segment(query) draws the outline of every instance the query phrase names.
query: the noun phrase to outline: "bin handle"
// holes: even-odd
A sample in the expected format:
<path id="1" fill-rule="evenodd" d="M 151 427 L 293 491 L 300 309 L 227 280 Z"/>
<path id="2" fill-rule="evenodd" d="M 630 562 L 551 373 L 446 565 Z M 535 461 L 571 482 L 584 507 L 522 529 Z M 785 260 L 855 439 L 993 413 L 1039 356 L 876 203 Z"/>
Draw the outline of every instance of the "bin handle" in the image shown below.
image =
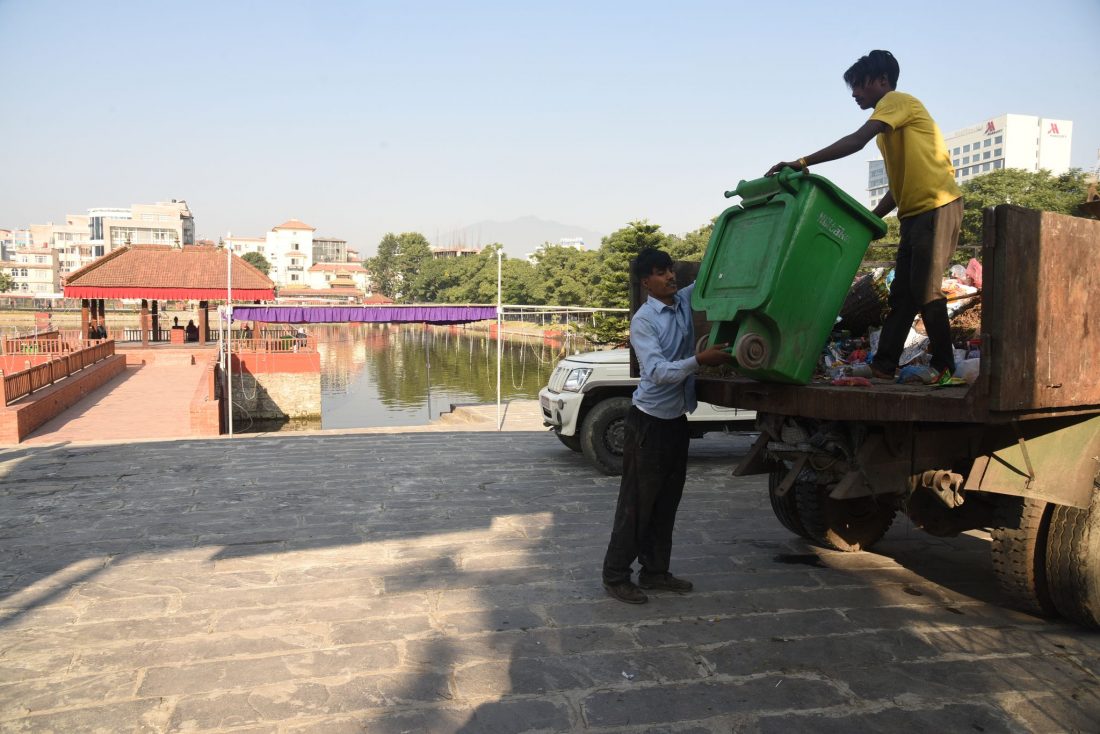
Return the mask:
<path id="1" fill-rule="evenodd" d="M 753 206 L 764 202 L 776 194 L 785 191 L 789 193 L 796 193 L 801 185 L 797 180 L 810 175 L 805 169 L 798 171 L 786 166 L 773 176 L 768 176 L 748 181 L 742 180 L 734 190 L 725 192 L 725 197 L 741 196 L 744 207 Z"/>

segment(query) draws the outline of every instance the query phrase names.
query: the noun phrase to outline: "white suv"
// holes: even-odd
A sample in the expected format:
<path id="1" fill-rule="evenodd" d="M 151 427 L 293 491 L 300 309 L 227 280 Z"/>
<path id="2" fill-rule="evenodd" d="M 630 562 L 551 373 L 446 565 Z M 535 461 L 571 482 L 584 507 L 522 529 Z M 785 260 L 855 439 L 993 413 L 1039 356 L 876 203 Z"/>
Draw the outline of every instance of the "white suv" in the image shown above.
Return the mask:
<path id="1" fill-rule="evenodd" d="M 625 348 L 572 355 L 559 362 L 550 376 L 549 384 L 540 391 L 539 398 L 545 425 L 550 427 L 561 442 L 571 450 L 581 452 L 599 469 L 609 475 L 621 474 L 624 421 L 631 404 L 631 396 L 639 381 L 629 375 L 629 350 Z M 710 431 L 753 431 L 755 424 L 755 412 L 722 407 L 700 402 L 696 410 L 688 415 L 692 437 L 697 438 Z"/>

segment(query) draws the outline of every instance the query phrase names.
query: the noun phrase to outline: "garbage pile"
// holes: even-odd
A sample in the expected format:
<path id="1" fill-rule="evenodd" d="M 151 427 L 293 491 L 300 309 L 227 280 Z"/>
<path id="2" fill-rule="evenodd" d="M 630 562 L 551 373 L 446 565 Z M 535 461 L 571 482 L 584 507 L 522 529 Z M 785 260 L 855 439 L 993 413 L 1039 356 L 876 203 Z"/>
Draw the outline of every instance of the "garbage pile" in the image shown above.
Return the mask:
<path id="1" fill-rule="evenodd" d="M 814 381 L 846 386 L 869 386 L 871 375 L 870 363 L 877 348 L 883 318 L 888 309 L 888 294 L 895 272 L 882 268 L 856 278 L 841 310 L 836 326 L 822 352 Z M 942 283 L 952 327 L 956 367 L 953 384 L 973 383 L 978 377 L 981 347 L 980 332 L 980 310 L 982 267 L 979 261 L 973 259 L 965 266 L 955 265 Z M 898 381 L 904 383 L 926 384 L 930 358 L 928 351 L 929 341 L 918 315 L 906 340 L 901 359 Z"/>

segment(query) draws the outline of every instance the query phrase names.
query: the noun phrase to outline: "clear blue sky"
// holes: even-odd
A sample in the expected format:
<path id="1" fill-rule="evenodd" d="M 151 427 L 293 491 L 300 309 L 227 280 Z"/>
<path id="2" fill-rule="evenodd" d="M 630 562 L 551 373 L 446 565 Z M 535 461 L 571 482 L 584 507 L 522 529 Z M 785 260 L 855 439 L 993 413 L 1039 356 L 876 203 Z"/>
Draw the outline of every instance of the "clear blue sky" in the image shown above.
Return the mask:
<path id="1" fill-rule="evenodd" d="M 66 213 L 174 198 L 189 200 L 200 236 L 257 235 L 290 217 L 298 218 L 371 254 L 385 231 L 419 230 L 431 239 L 475 222 L 534 215 L 606 233 L 644 217 L 673 233 L 694 230 L 726 207 L 721 192 L 762 173 L 775 161 L 804 155 L 857 128 L 867 116 L 852 102 L 840 76 L 855 59 L 873 48 L 889 48 L 902 64 L 899 88 L 921 98 L 945 132 L 1008 112 L 1074 120 L 1073 163 L 1092 169 L 1100 146 L 1100 91 L 1095 74 L 1100 23 L 1099 0 L 892 3 L 738 2 L 314 2 L 0 0 L 0 162 L 0 228 L 63 220 Z M 859 156 L 816 168 L 863 201 L 870 146 Z"/>

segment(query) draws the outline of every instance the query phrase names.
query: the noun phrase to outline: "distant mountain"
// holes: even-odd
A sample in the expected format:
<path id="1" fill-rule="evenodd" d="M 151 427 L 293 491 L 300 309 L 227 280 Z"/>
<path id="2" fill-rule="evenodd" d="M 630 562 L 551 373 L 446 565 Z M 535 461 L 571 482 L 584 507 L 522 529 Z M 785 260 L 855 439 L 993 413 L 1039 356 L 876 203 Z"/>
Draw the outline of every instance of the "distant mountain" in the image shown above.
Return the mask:
<path id="1" fill-rule="evenodd" d="M 557 244 L 561 239 L 583 239 L 587 250 L 598 250 L 603 234 L 573 225 L 540 219 L 534 216 L 525 216 L 507 222 L 485 221 L 476 223 L 456 231 L 449 236 L 441 235 L 440 246 L 452 246 L 480 247 L 496 242 L 503 244 L 505 253 L 511 257 L 524 257 L 546 242 Z"/>

